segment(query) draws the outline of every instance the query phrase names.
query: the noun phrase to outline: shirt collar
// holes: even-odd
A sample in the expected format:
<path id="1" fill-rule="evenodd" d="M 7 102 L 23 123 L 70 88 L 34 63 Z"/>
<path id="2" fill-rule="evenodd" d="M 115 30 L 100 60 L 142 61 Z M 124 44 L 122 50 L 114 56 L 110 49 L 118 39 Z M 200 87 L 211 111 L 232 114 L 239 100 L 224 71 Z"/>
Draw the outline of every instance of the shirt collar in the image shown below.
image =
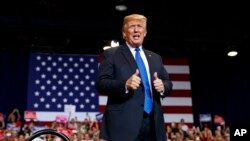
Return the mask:
<path id="1" fill-rule="evenodd" d="M 131 51 L 136 51 L 134 50 L 135 48 L 131 46 L 126 42 L 126 44 L 129 48 Z M 142 50 L 142 46 L 143 45 L 139 46 L 140 50 Z"/>

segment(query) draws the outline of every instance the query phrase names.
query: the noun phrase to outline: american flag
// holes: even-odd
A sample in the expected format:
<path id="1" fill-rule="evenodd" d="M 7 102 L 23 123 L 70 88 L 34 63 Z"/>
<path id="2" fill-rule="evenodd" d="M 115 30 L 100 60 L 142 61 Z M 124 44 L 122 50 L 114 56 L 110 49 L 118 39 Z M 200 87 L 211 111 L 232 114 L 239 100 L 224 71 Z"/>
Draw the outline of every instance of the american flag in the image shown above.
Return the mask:
<path id="1" fill-rule="evenodd" d="M 107 100 L 107 96 L 100 94 L 98 94 L 94 86 L 99 62 L 98 55 L 67 54 L 56 54 L 36 53 L 32 53 L 30 57 L 29 77 L 28 94 L 28 110 L 32 111 L 36 111 L 38 120 L 41 121 L 54 121 L 57 115 L 65 113 L 64 108 L 65 105 L 76 105 L 76 111 L 75 116 L 80 120 L 85 120 L 87 112 L 92 119 L 104 111 Z M 163 62 L 173 83 L 173 90 L 170 95 L 162 100 L 165 123 L 168 124 L 172 122 L 179 122 L 182 117 L 190 127 L 193 123 L 192 103 L 191 86 L 189 72 L 189 67 L 188 60 L 184 58 L 163 58 Z"/>
<path id="2" fill-rule="evenodd" d="M 98 113 L 99 109 L 99 103 L 98 94 L 95 88 L 95 82 L 98 66 L 98 55 L 67 54 L 31 53 L 30 56 L 29 71 L 28 94 L 28 104 L 27 106 L 29 111 L 36 111 L 37 116 L 37 120 L 42 121 L 53 121 L 57 115 L 64 114 L 69 114 L 65 112 L 65 105 L 75 105 L 75 112 L 70 114 L 75 114 L 70 116 L 76 116 L 79 120 L 83 120 L 86 116 L 86 112 L 90 113 L 91 117 Z"/>

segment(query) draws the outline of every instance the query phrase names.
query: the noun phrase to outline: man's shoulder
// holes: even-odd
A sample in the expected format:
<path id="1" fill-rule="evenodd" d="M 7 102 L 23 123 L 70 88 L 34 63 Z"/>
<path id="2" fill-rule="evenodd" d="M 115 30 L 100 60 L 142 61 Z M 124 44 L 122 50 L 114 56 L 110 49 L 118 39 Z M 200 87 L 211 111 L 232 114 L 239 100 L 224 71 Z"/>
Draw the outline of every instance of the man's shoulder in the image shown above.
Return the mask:
<path id="1" fill-rule="evenodd" d="M 110 53 L 116 51 L 118 47 L 112 47 L 103 51 L 105 52 L 103 53 Z"/>
<path id="2" fill-rule="evenodd" d="M 110 56 L 108 55 L 113 55 L 117 52 L 124 50 L 126 47 L 125 45 L 121 45 L 117 47 L 112 47 L 106 50 L 104 50 L 103 55 L 107 56 L 106 55 Z"/>
<path id="3" fill-rule="evenodd" d="M 117 47 L 114 47 L 104 50 L 103 55 L 105 56 L 109 56 L 115 54 L 113 53 L 117 51 L 116 50 L 119 48 Z"/>
<path id="4" fill-rule="evenodd" d="M 150 54 L 151 56 L 160 57 L 161 57 L 159 54 L 150 50 L 144 49 L 144 51 L 146 54 Z"/>

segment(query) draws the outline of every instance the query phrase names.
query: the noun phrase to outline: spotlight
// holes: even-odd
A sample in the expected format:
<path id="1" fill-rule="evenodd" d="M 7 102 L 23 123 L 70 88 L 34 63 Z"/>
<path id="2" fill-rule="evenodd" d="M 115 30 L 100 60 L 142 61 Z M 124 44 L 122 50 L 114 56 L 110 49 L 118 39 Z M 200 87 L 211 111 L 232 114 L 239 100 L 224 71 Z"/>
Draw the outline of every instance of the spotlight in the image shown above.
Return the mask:
<path id="1" fill-rule="evenodd" d="M 227 56 L 232 57 L 234 57 L 238 55 L 237 47 L 233 45 L 231 46 L 229 46 L 228 49 Z"/>
<path id="2" fill-rule="evenodd" d="M 117 11 L 123 11 L 127 10 L 127 6 L 126 5 L 118 4 L 120 5 L 116 5 L 115 8 Z"/>
<path id="3" fill-rule="evenodd" d="M 226 54 L 230 57 L 233 57 L 238 55 L 238 52 L 233 50 L 231 51 L 230 51 Z"/>
<path id="4" fill-rule="evenodd" d="M 127 10 L 127 6 L 125 4 L 123 0 L 118 0 L 118 3 L 115 7 L 116 10 L 119 11 L 126 11 Z"/>

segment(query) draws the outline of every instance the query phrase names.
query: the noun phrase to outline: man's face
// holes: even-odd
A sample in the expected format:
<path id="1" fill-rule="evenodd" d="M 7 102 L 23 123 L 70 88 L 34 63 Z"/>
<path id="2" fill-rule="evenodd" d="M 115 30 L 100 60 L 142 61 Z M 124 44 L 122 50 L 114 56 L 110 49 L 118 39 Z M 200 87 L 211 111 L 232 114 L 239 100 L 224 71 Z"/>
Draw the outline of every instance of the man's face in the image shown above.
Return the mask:
<path id="1" fill-rule="evenodd" d="M 141 45 L 142 45 L 143 42 L 147 32 L 146 29 L 146 27 L 145 22 L 144 22 L 141 20 L 133 20 L 129 21 L 125 26 L 124 24 L 123 32 L 123 36 L 126 41 L 133 47 L 137 47 Z"/>

